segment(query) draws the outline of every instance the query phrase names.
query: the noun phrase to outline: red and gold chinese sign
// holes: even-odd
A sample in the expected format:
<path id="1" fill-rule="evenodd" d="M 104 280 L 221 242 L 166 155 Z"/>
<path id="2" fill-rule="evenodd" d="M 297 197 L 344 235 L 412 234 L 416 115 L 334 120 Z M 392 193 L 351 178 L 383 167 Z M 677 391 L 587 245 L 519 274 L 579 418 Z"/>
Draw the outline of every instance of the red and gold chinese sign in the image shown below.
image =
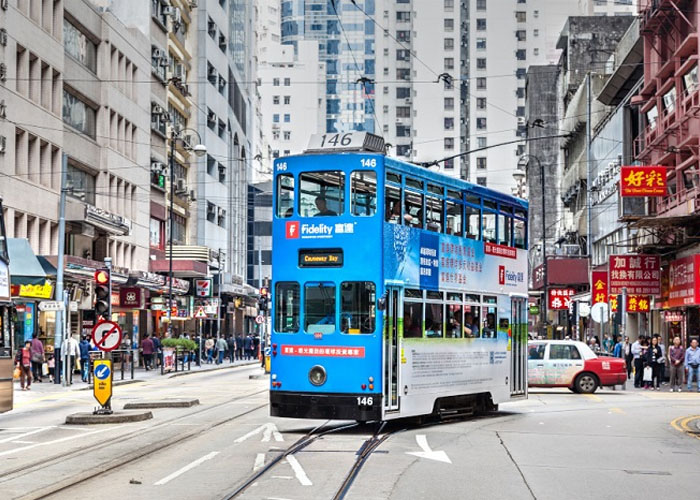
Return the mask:
<path id="1" fill-rule="evenodd" d="M 591 276 L 592 304 L 604 302 L 603 303 L 607 302 L 608 294 L 608 273 L 605 271 L 592 271 Z"/>
<path id="2" fill-rule="evenodd" d="M 661 290 L 660 283 L 660 260 L 658 256 L 654 255 L 611 255 L 609 261 L 609 294 L 616 295 L 622 294 L 623 288 L 626 288 L 628 295 L 660 295 Z"/>
<path id="3" fill-rule="evenodd" d="M 666 167 L 662 166 L 622 166 L 620 176 L 620 192 L 622 197 L 665 196 L 667 192 L 666 173 Z"/>
<path id="4" fill-rule="evenodd" d="M 628 313 L 639 313 L 650 312 L 651 301 L 649 296 L 637 295 L 627 295 L 627 305 L 626 309 Z M 618 295 L 609 295 L 610 312 L 618 312 Z"/>
<path id="5" fill-rule="evenodd" d="M 690 305 L 697 305 L 700 301 L 700 255 L 691 255 L 674 261 L 670 264 L 668 286 L 668 307 L 676 307 Z"/>
<path id="6" fill-rule="evenodd" d="M 551 310 L 564 310 L 569 309 L 571 301 L 571 297 L 575 294 L 575 290 L 568 288 L 550 288 L 548 291 L 548 308 Z"/>

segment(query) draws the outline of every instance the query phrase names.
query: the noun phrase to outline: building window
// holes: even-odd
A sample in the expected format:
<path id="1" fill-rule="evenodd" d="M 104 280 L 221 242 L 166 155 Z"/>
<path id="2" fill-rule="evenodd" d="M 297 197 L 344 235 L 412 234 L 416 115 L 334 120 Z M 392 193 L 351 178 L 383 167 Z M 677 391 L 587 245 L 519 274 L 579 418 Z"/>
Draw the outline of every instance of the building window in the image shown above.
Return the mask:
<path id="1" fill-rule="evenodd" d="M 476 10 L 479 11 L 485 11 L 486 9 L 486 0 L 477 0 L 476 3 Z"/>
<path id="2" fill-rule="evenodd" d="M 525 23 L 526 21 L 526 12 L 524 11 L 517 11 L 515 12 L 516 22 L 522 23 Z"/>
<path id="3" fill-rule="evenodd" d="M 477 169 L 486 169 L 487 163 L 487 158 L 485 157 L 478 157 L 477 160 Z"/>
<path id="4" fill-rule="evenodd" d="M 485 177 L 477 177 L 477 183 L 478 185 L 486 187 L 487 185 L 487 178 Z"/>
<path id="5" fill-rule="evenodd" d="M 525 88 L 523 87 L 519 87 L 516 91 L 516 96 L 519 98 L 525 98 Z"/>
<path id="6" fill-rule="evenodd" d="M 95 110 L 86 103 L 76 96 L 70 93 L 64 89 L 63 94 L 63 109 L 62 116 L 65 123 L 94 139 L 95 138 L 96 114 Z"/>
<path id="7" fill-rule="evenodd" d="M 477 38 L 476 41 L 476 49 L 479 50 L 485 50 L 486 48 L 486 38 Z"/>
<path id="8" fill-rule="evenodd" d="M 444 109 L 447 110 L 453 110 L 454 108 L 454 98 L 452 97 L 445 97 L 444 100 Z"/>
<path id="9" fill-rule="evenodd" d="M 396 127 L 396 136 L 399 137 L 410 137 L 411 135 L 411 130 L 410 126 L 397 124 Z"/>
<path id="10" fill-rule="evenodd" d="M 186 219 L 178 214 L 170 214 L 173 218 L 173 232 L 172 239 L 174 244 L 184 244 L 186 241 Z"/>
<path id="11" fill-rule="evenodd" d="M 280 79 L 278 78 L 273 78 L 273 86 L 277 87 L 280 86 Z"/>
<path id="12" fill-rule="evenodd" d="M 480 18 L 476 19 L 476 28 L 478 31 L 482 31 L 486 30 L 486 19 L 484 18 Z"/>
<path id="13" fill-rule="evenodd" d="M 96 176 L 80 168 L 69 162 L 67 168 L 67 184 L 71 188 L 67 191 L 67 195 L 85 202 L 92 205 L 95 205 L 95 194 Z"/>
<path id="14" fill-rule="evenodd" d="M 487 138 L 485 137 L 477 137 L 477 148 L 483 148 L 487 147 Z"/>
<path id="15" fill-rule="evenodd" d="M 409 50 L 403 49 L 397 49 L 396 52 L 396 60 L 399 61 L 408 61 L 410 60 L 410 56 L 411 54 Z"/>
<path id="16" fill-rule="evenodd" d="M 450 137 L 446 137 L 445 139 L 444 137 L 444 149 L 447 150 L 453 150 L 454 148 L 454 138 Z"/>
<path id="17" fill-rule="evenodd" d="M 527 37 L 526 34 L 526 30 L 516 30 L 515 34 L 517 41 L 521 42 L 526 41 Z"/>
<path id="18" fill-rule="evenodd" d="M 280 115 L 278 114 L 273 114 L 273 123 L 279 123 L 280 119 Z"/>
<path id="19" fill-rule="evenodd" d="M 444 129 L 447 130 L 453 130 L 454 128 L 454 118 L 450 117 L 446 117 L 445 119 L 444 117 Z"/>
<path id="20" fill-rule="evenodd" d="M 476 103 L 477 109 L 481 110 L 485 110 L 487 105 L 487 99 L 482 97 L 478 97 L 480 98 L 476 98 Z"/>
<path id="21" fill-rule="evenodd" d="M 214 223 L 216 219 L 217 211 L 217 206 L 210 202 L 207 202 L 207 206 L 206 215 L 207 221 Z"/>
<path id="22" fill-rule="evenodd" d="M 291 119 L 291 118 L 290 114 L 284 114 L 284 122 L 286 123 L 290 123 Z"/>
<path id="23" fill-rule="evenodd" d="M 280 96 L 278 95 L 274 95 L 272 101 L 273 99 L 273 105 L 279 105 L 280 103 Z"/>
<path id="24" fill-rule="evenodd" d="M 397 37 L 396 37 L 399 42 L 410 42 L 411 36 L 410 37 L 411 32 L 406 30 L 401 30 L 397 31 Z"/>
<path id="25" fill-rule="evenodd" d="M 410 118 L 411 114 L 411 108 L 407 106 L 397 106 L 396 109 L 396 117 L 399 118 Z"/>
<path id="26" fill-rule="evenodd" d="M 477 130 L 485 130 L 487 127 L 487 122 L 485 117 L 480 117 L 476 119 L 476 124 Z"/>
<path id="27" fill-rule="evenodd" d="M 534 48 L 533 51 L 533 55 L 538 56 L 539 54 L 539 48 Z"/>
<path id="28" fill-rule="evenodd" d="M 410 22 L 410 11 L 397 11 L 396 14 L 396 18 L 397 22 Z"/>
<path id="29" fill-rule="evenodd" d="M 396 97 L 400 99 L 403 98 L 410 98 L 411 96 L 411 91 L 410 87 L 397 87 L 396 90 Z"/>
<path id="30" fill-rule="evenodd" d="M 526 50 L 524 49 L 519 49 L 517 50 L 516 51 L 516 59 L 522 61 L 526 59 Z"/>
<path id="31" fill-rule="evenodd" d="M 534 37 L 538 37 L 539 35 L 539 29 L 534 29 L 533 31 L 533 35 Z"/>
<path id="32" fill-rule="evenodd" d="M 444 10 L 448 11 L 452 11 L 454 8 L 454 0 L 444 0 Z"/>
<path id="33" fill-rule="evenodd" d="M 289 131 L 284 131 L 283 134 L 284 140 L 287 141 L 291 140 L 291 132 Z"/>
<path id="34" fill-rule="evenodd" d="M 454 69 L 454 58 L 444 58 L 444 69 L 449 70 Z"/>
<path id="35" fill-rule="evenodd" d="M 96 72 L 96 45 L 82 32 L 64 17 L 63 31 L 65 52 L 78 61 L 84 66 L 94 73 Z"/>
<path id="36" fill-rule="evenodd" d="M 284 100 L 283 101 L 285 105 L 287 105 L 291 104 L 291 96 L 284 96 Z"/>
<path id="37" fill-rule="evenodd" d="M 477 57 L 476 64 L 477 69 L 481 70 L 485 70 L 486 68 L 486 58 L 478 58 Z"/>
<path id="38" fill-rule="evenodd" d="M 525 107 L 523 106 L 518 106 L 516 112 L 516 116 L 519 117 L 524 117 L 525 115 Z"/>
<path id="39" fill-rule="evenodd" d="M 450 31 L 450 32 L 454 30 L 454 19 L 448 18 L 446 19 L 444 19 L 444 30 L 446 31 Z"/>
<path id="40" fill-rule="evenodd" d="M 149 233 L 149 243 L 152 248 L 163 249 L 164 247 L 163 243 L 162 226 L 162 221 L 154 218 L 150 218 Z"/>
<path id="41" fill-rule="evenodd" d="M 517 79 L 525 79 L 526 77 L 527 72 L 526 68 L 518 68 L 516 71 L 516 75 Z"/>
<path id="42" fill-rule="evenodd" d="M 397 145 L 396 149 L 396 153 L 398 156 L 402 156 L 406 157 L 410 155 L 411 151 L 411 146 L 409 145 Z"/>
<path id="43" fill-rule="evenodd" d="M 408 68 L 397 68 L 396 71 L 396 76 L 397 80 L 410 80 L 410 71 L 412 71 Z"/>
<path id="44" fill-rule="evenodd" d="M 482 77 L 478 77 L 476 80 L 477 85 L 477 89 L 482 90 L 486 89 L 486 78 Z"/>

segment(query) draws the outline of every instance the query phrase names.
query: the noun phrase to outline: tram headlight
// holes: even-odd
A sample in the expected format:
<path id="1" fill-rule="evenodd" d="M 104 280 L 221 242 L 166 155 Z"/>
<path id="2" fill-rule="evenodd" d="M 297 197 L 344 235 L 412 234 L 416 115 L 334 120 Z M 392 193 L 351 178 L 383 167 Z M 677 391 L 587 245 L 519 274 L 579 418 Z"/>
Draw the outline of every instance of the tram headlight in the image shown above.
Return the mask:
<path id="1" fill-rule="evenodd" d="M 315 386 L 319 386 L 323 385 L 326 381 L 327 377 L 326 371 L 324 367 L 320 365 L 315 365 L 310 369 L 308 377 L 311 384 Z"/>

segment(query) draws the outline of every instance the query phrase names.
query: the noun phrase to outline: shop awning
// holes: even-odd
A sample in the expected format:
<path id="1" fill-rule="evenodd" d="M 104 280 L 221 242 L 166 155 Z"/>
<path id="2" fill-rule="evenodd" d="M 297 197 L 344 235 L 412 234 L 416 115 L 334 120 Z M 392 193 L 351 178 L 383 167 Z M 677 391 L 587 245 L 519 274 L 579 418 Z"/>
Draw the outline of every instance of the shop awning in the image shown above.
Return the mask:
<path id="1" fill-rule="evenodd" d="M 55 278 L 57 274 L 57 270 L 55 266 L 44 257 L 42 256 L 36 256 L 40 264 L 47 276 L 51 278 Z"/>
<path id="2" fill-rule="evenodd" d="M 8 238 L 7 241 L 10 258 L 10 265 L 11 283 L 14 285 L 43 284 L 46 280 L 47 274 L 32 250 L 28 240 L 21 238 Z"/>

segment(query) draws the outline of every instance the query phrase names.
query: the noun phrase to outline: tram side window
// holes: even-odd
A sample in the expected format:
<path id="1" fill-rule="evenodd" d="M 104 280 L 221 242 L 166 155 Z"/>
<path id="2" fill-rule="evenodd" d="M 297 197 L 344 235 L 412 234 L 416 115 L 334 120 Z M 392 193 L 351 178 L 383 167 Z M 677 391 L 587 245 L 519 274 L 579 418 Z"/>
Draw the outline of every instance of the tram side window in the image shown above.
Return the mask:
<path id="1" fill-rule="evenodd" d="M 462 236 L 462 205 L 451 201 L 446 201 L 446 214 L 447 216 L 446 233 L 458 236 Z"/>
<path id="2" fill-rule="evenodd" d="M 377 207 L 377 185 L 376 172 L 368 171 L 354 171 L 351 175 L 351 210 L 353 215 L 358 216 L 371 216 L 375 215 Z"/>
<path id="3" fill-rule="evenodd" d="M 480 229 L 481 224 L 480 209 L 466 205 L 466 232 L 465 237 L 472 239 L 479 239 Z"/>
<path id="4" fill-rule="evenodd" d="M 293 216 L 294 208 L 294 177 L 290 174 L 283 174 L 277 176 L 277 217 L 285 218 Z"/>
<path id="5" fill-rule="evenodd" d="M 443 334 L 442 332 L 443 328 L 443 303 L 425 303 L 425 332 L 427 338 L 442 338 Z"/>
<path id="6" fill-rule="evenodd" d="M 275 305 L 275 331 L 281 333 L 294 333 L 298 332 L 299 326 L 300 287 L 298 283 L 292 282 L 281 282 L 276 284 Z"/>
<path id="7" fill-rule="evenodd" d="M 299 207 L 299 212 L 302 217 L 319 216 L 334 216 L 344 213 L 344 208 L 345 182 L 344 173 L 340 171 L 325 171 L 323 172 L 308 172 L 300 174 Z"/>
<path id="8" fill-rule="evenodd" d="M 517 248 L 526 249 L 526 235 L 527 233 L 526 220 L 514 219 L 514 246 Z"/>
<path id="9" fill-rule="evenodd" d="M 464 312 L 464 337 L 469 338 L 480 338 L 480 306 L 466 304 L 463 308 Z"/>
<path id="10" fill-rule="evenodd" d="M 404 325 L 403 338 L 422 338 L 422 328 L 423 304 L 420 302 L 414 302 L 404 301 L 404 310 L 403 323 Z"/>
<path id="11" fill-rule="evenodd" d="M 423 228 L 423 195 L 421 194 L 408 191 L 404 191 L 405 207 L 405 218 L 409 226 L 417 228 Z"/>
<path id="12" fill-rule="evenodd" d="M 343 282 L 341 285 L 341 297 L 340 330 L 343 333 L 358 334 L 367 334 L 374 333 L 376 320 L 376 285 L 372 282 Z"/>
<path id="13" fill-rule="evenodd" d="M 437 199 L 429 195 L 426 199 L 426 208 L 427 212 L 426 225 L 426 229 L 436 232 L 441 232 L 443 225 L 443 204 L 441 199 Z"/>
<path id="14" fill-rule="evenodd" d="M 304 313 L 304 330 L 308 333 L 333 333 L 336 328 L 336 307 L 335 284 L 331 282 L 313 282 L 305 284 Z"/>
<path id="15" fill-rule="evenodd" d="M 446 303 L 446 338 L 462 338 L 466 332 L 464 326 L 462 311 L 462 305 L 458 304 Z"/>
<path id="16" fill-rule="evenodd" d="M 497 301 L 496 297 L 483 296 L 483 299 L 486 304 L 483 308 L 482 315 L 483 326 L 482 331 L 482 338 L 497 338 L 496 324 L 497 308 Z"/>
<path id="17" fill-rule="evenodd" d="M 401 224 L 401 193 L 399 188 L 387 186 L 385 190 L 385 220 L 390 223 L 395 224 Z"/>
<path id="18" fill-rule="evenodd" d="M 511 246 L 511 230 L 512 218 L 508 216 L 503 214 L 498 214 L 498 243 L 502 245 Z"/>
<path id="19" fill-rule="evenodd" d="M 483 240 L 487 242 L 496 243 L 496 214 L 490 212 L 484 211 L 482 221 L 483 219 Z"/>

